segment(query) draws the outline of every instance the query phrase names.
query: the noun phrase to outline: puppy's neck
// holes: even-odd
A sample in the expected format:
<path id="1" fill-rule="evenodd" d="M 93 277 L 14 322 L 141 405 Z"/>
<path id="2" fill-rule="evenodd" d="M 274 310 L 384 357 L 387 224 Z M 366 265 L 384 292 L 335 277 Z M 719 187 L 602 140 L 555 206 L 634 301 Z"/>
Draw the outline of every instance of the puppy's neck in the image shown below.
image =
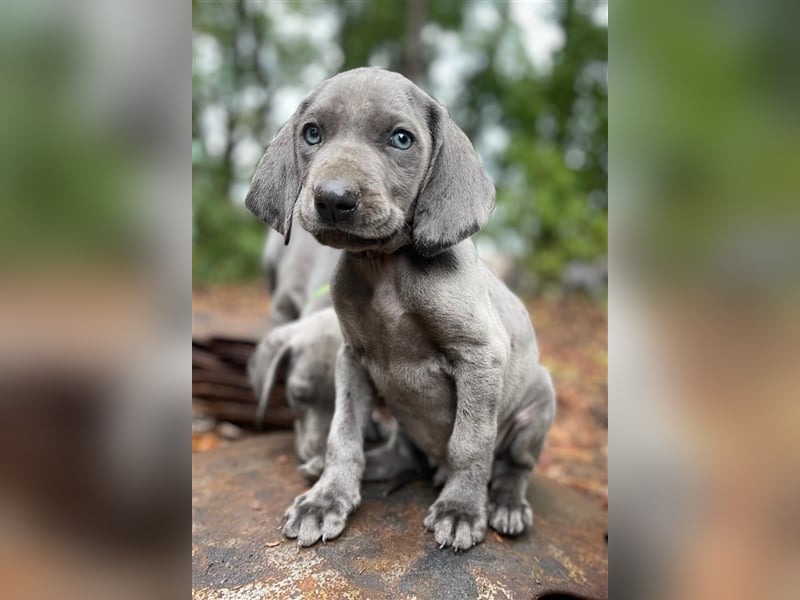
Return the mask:
<path id="1" fill-rule="evenodd" d="M 367 250 L 369 251 L 346 252 L 352 257 L 359 260 L 375 260 L 393 254 L 374 250 Z"/>
<path id="2" fill-rule="evenodd" d="M 431 265 L 451 263 L 454 259 L 455 248 L 449 248 L 432 257 L 427 257 L 419 253 L 412 244 L 406 244 L 390 251 L 380 250 L 344 251 L 348 256 L 358 260 L 361 263 L 372 263 L 376 266 L 385 263 L 393 261 L 400 258 L 404 258 L 412 264 L 421 265 Z M 467 245 L 463 241 L 461 245 Z"/>
<path id="3" fill-rule="evenodd" d="M 408 239 L 403 235 L 395 235 L 374 248 L 369 248 L 361 250 L 345 250 L 349 256 L 362 260 L 378 260 L 395 255 L 411 247 Z"/>

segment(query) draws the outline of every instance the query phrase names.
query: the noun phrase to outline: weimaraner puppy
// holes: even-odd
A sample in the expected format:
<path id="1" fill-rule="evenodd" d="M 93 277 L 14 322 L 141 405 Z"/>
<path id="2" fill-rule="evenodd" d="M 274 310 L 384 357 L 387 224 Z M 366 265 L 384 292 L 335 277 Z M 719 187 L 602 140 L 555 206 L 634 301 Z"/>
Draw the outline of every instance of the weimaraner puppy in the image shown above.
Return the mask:
<path id="1" fill-rule="evenodd" d="M 525 496 L 529 478 L 555 414 L 555 396 L 549 373 L 541 366 L 533 328 L 525 307 L 478 257 L 470 237 L 486 223 L 494 207 L 495 191 L 469 140 L 437 102 L 401 75 L 373 68 L 359 68 L 324 81 L 308 95 L 265 152 L 257 168 L 246 202 L 250 210 L 284 235 L 297 211 L 300 225 L 323 244 L 342 250 L 330 290 L 345 340 L 337 357 L 335 410 L 327 443 L 324 473 L 309 491 L 297 497 L 287 512 L 284 534 L 304 546 L 339 537 L 351 512 L 360 504 L 360 485 L 366 462 L 362 439 L 363 407 L 379 395 L 386 402 L 406 439 L 430 458 L 447 480 L 423 523 L 440 545 L 463 551 L 484 540 L 487 523 L 502 534 L 518 535 L 532 524 L 532 510 Z"/>
<path id="2" fill-rule="evenodd" d="M 268 282 L 272 301 L 271 324 L 277 326 L 290 322 L 331 305 L 330 295 L 328 291 L 332 275 L 340 254 L 339 250 L 320 244 L 307 232 L 298 226 L 289 240 L 272 232 L 267 237 L 261 263 Z"/>
<path id="3" fill-rule="evenodd" d="M 335 314 L 331 308 L 330 283 L 340 251 L 320 244 L 305 230 L 297 228 L 291 239 L 272 232 L 268 235 L 262 256 L 262 268 L 266 276 L 272 300 L 271 328 L 258 345 L 248 364 L 248 374 L 255 393 L 259 399 L 255 421 L 256 427 L 261 425 L 275 382 L 285 376 L 288 383 L 286 390 L 288 403 L 294 412 L 297 456 L 303 462 L 299 469 L 310 478 L 316 478 L 322 469 L 325 444 L 333 411 L 335 394 L 333 373 L 341 335 Z M 314 317 L 319 310 L 323 315 Z"/>
<path id="4" fill-rule="evenodd" d="M 328 307 L 301 319 L 273 327 L 256 348 L 248 364 L 248 375 L 253 388 L 259 399 L 256 417 L 257 426 L 262 422 L 269 398 L 277 381 L 284 373 L 286 377 L 285 393 L 287 401 L 294 414 L 295 444 L 297 457 L 301 462 L 300 471 L 310 478 L 317 478 L 322 470 L 325 446 L 334 410 L 335 400 L 334 371 L 337 354 L 342 343 L 342 334 L 333 308 Z"/>
<path id="5" fill-rule="evenodd" d="M 285 393 L 287 401 L 294 414 L 295 448 L 300 464 L 299 469 L 308 479 L 317 480 L 323 469 L 326 442 L 335 407 L 335 385 L 334 372 L 337 355 L 343 340 L 339 323 L 333 308 L 328 307 L 294 321 L 272 328 L 257 346 L 248 363 L 248 376 L 255 392 L 259 399 L 255 421 L 258 427 L 263 421 L 269 398 L 277 382 L 285 377 Z M 363 420 L 363 434 L 369 441 L 392 441 L 377 452 L 371 452 L 372 459 L 365 479 L 372 481 L 389 480 L 411 471 L 419 471 L 424 467 L 410 450 L 402 447 L 403 440 L 395 437 L 391 424 L 374 420 L 372 416 L 373 405 L 361 408 L 368 414 Z"/>
<path id="6" fill-rule="evenodd" d="M 334 371 L 337 353 L 342 340 L 337 318 L 332 308 L 329 290 L 332 276 L 340 251 L 320 244 L 305 230 L 298 228 L 291 240 L 272 232 L 268 236 L 262 257 L 262 267 L 267 278 L 272 299 L 271 328 L 262 339 L 248 362 L 248 375 L 258 400 L 255 425 L 261 425 L 275 382 L 285 377 L 287 401 L 295 415 L 296 451 L 301 463 L 300 470 L 309 478 L 315 479 L 322 470 L 324 451 L 334 406 Z"/>

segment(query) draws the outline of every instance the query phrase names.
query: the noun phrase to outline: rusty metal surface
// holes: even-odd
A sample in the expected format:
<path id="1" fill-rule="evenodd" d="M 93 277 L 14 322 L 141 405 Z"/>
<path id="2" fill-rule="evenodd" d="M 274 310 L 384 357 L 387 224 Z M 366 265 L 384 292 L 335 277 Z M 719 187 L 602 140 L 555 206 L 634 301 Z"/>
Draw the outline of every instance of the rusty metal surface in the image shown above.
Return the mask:
<path id="1" fill-rule="evenodd" d="M 245 599 L 258 598 L 408 598 L 429 599 L 506 598 L 543 598 L 557 594 L 581 598 L 607 598 L 607 575 L 606 516 L 573 491 L 534 475 L 528 494 L 535 513 L 533 530 L 515 539 L 503 538 L 490 530 L 484 543 L 463 554 L 440 549 L 421 522 L 437 491 L 427 482 L 415 482 L 384 498 L 384 484 L 364 485 L 361 502 L 340 539 L 303 550 L 281 536 L 282 514 L 294 497 L 308 487 L 296 469 L 291 433 L 271 433 L 193 456 L 193 594 L 195 598 Z"/>

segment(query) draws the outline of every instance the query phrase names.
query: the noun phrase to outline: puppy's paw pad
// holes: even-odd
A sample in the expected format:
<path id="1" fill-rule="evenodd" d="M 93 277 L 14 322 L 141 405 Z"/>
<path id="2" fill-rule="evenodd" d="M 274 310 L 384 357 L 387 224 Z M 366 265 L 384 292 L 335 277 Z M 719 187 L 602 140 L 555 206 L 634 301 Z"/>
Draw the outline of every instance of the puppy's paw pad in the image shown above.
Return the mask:
<path id="1" fill-rule="evenodd" d="M 426 529 L 433 531 L 436 542 L 442 547 L 451 546 L 455 551 L 466 550 L 484 540 L 486 528 L 486 515 L 482 507 L 475 507 L 463 502 L 448 500 L 438 500 L 430 508 L 424 522 Z"/>
<path id="2" fill-rule="evenodd" d="M 533 519 L 533 512 L 527 500 L 512 500 L 505 498 L 498 498 L 490 500 L 488 508 L 489 510 L 489 524 L 496 531 L 504 535 L 515 536 L 519 535 L 532 525 Z"/>

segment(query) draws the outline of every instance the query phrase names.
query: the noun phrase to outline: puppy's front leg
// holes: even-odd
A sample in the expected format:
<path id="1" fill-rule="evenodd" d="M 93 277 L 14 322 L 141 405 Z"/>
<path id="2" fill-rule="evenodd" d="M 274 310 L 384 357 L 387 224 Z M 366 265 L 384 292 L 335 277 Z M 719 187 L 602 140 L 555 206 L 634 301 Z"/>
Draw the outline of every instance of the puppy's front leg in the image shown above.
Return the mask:
<path id="1" fill-rule="evenodd" d="M 375 395 L 373 386 L 366 371 L 357 361 L 349 345 L 344 344 L 338 353 L 336 368 L 336 403 L 327 444 L 324 470 L 320 478 L 309 491 L 297 497 L 286 513 L 287 520 L 283 532 L 288 538 L 297 538 L 299 546 L 310 546 L 320 540 L 324 541 L 338 537 L 344 529 L 347 517 L 360 504 L 360 485 L 365 463 L 363 445 L 363 405 L 371 403 Z"/>
<path id="2" fill-rule="evenodd" d="M 447 482 L 435 503 L 431 506 L 424 522 L 426 528 L 433 531 L 436 541 L 442 546 L 452 546 L 454 550 L 466 550 L 484 539 L 487 523 L 487 485 L 490 477 L 494 443 L 497 429 L 496 416 L 502 388 L 502 374 L 500 370 L 484 363 L 462 365 L 456 373 L 455 378 L 457 401 L 455 423 L 448 445 L 448 464 L 450 472 Z"/>

